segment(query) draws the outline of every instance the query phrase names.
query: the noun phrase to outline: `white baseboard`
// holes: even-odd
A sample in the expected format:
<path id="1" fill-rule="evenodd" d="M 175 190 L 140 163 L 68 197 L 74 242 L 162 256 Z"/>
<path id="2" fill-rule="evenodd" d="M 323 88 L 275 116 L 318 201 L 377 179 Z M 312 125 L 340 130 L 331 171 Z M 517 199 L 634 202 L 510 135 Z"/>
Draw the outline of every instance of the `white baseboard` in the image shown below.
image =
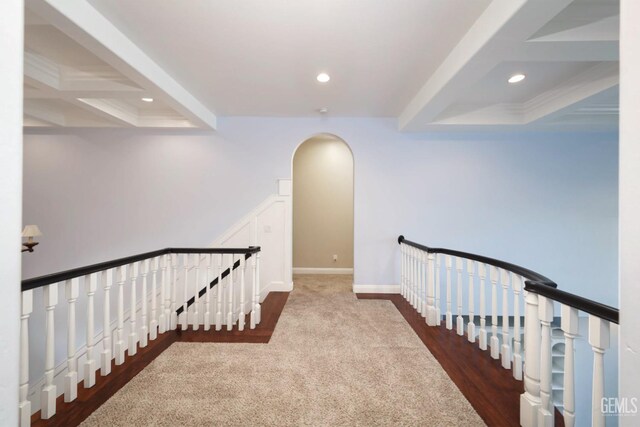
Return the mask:
<path id="1" fill-rule="evenodd" d="M 293 274 L 349 274 L 353 274 L 353 268 L 307 268 L 293 267 Z"/>
<path id="2" fill-rule="evenodd" d="M 363 285 L 353 284 L 353 293 L 370 293 L 393 294 L 400 294 L 400 285 Z"/>
<path id="3" fill-rule="evenodd" d="M 293 283 L 288 284 L 284 282 L 280 281 L 274 281 L 270 283 L 270 284 L 266 289 L 267 293 L 270 292 L 291 292 L 293 289 Z"/>

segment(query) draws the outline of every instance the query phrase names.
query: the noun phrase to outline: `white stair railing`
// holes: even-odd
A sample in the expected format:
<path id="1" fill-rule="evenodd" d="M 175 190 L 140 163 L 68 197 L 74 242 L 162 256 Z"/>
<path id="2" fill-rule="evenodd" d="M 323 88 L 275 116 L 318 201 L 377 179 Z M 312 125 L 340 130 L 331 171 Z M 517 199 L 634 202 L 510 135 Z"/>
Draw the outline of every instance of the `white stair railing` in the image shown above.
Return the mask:
<path id="1" fill-rule="evenodd" d="M 551 355 L 550 323 L 553 318 L 553 302 L 560 305 L 561 320 L 560 321 L 565 340 L 563 391 L 563 418 L 566 426 L 583 425 L 589 423 L 584 418 L 577 423 L 575 400 L 576 387 L 575 362 L 575 350 L 574 341 L 578 335 L 580 311 L 588 315 L 588 342 L 592 349 L 593 364 L 592 377 L 591 425 L 598 427 L 605 426 L 606 415 L 603 411 L 603 400 L 605 396 L 605 382 L 604 357 L 610 343 L 610 329 L 612 324 L 617 326 L 619 319 L 619 313 L 617 309 L 547 286 L 543 282 L 527 281 L 524 288 L 527 293 L 527 299 L 537 300 L 539 323 L 539 328 L 534 328 L 526 318 L 525 340 L 529 340 L 528 334 L 532 328 L 532 341 L 534 335 L 540 333 L 540 349 L 534 344 L 530 349 L 525 342 L 525 364 L 524 375 L 528 376 L 530 359 L 540 358 L 539 376 L 540 382 L 540 394 L 538 400 L 534 388 L 530 393 L 529 402 L 526 408 L 526 418 L 520 422 L 524 426 L 553 425 L 554 421 L 552 401 L 550 397 L 552 369 L 550 361 Z"/>
<path id="2" fill-rule="evenodd" d="M 32 414 L 40 409 L 40 419 L 50 419 L 56 415 L 56 399 L 63 393 L 65 402 L 77 401 L 78 383 L 83 380 L 83 388 L 92 388 L 96 383 L 96 370 L 103 376 L 111 375 L 112 359 L 119 366 L 160 335 L 175 330 L 180 317 L 184 329 L 198 330 L 201 324 L 207 332 L 214 323 L 218 332 L 224 324 L 229 332 L 235 327 L 240 331 L 245 330 L 246 315 L 250 318 L 250 328 L 254 329 L 260 322 L 260 303 L 261 293 L 259 263 L 259 246 L 250 248 L 198 249 L 170 248 L 22 281 L 21 309 L 19 413 L 21 426 L 30 426 Z M 44 379 L 39 394 L 39 402 L 30 402 L 30 374 L 38 373 L 29 364 L 30 341 L 41 338 L 45 341 L 44 366 L 40 367 Z M 67 313 L 63 337 L 56 337 L 55 311 L 60 302 L 65 305 L 61 309 Z M 81 354 L 76 347 L 76 331 L 81 321 L 86 325 L 86 350 Z M 100 334 L 96 335 L 95 300 L 102 298 L 103 314 Z M 117 294 L 115 324 L 111 318 L 111 289 L 115 286 Z M 44 311 L 44 325 L 33 325 L 33 309 Z M 66 353 L 56 355 L 55 338 L 66 340 Z M 33 307 L 34 296 L 41 293 L 44 307 Z M 252 274 L 248 278 L 245 272 L 251 257 Z M 61 388 L 57 386 L 56 371 L 65 374 L 60 379 Z M 184 269 L 184 280 L 179 279 L 177 273 L 180 266 Z M 86 294 L 86 301 L 79 300 L 81 288 Z M 213 270 L 217 262 L 219 275 L 214 278 Z M 44 336 L 30 334 L 44 329 Z M 96 349 L 102 349 L 98 365 Z M 218 309 L 214 320 L 211 306 Z M 80 310 L 80 303 L 85 303 L 85 310 Z M 183 301 L 175 299 L 182 293 Z M 151 280 L 151 293 L 147 287 Z M 183 254 L 181 266 L 179 254 Z M 64 290 L 64 298 L 58 294 Z M 200 305 L 204 299 L 204 310 Z"/>
<path id="3" fill-rule="evenodd" d="M 473 346 L 477 342 L 478 348 L 489 353 L 503 369 L 510 369 L 515 380 L 524 381 L 524 391 L 520 400 L 520 424 L 525 427 L 554 426 L 555 410 L 553 397 L 552 328 L 555 321 L 553 305 L 560 305 L 560 321 L 565 343 L 563 375 L 562 415 L 566 426 L 588 425 L 586 417 L 576 422 L 575 347 L 574 342 L 579 335 L 579 312 L 588 315 L 588 342 L 592 349 L 593 365 L 592 396 L 590 422 L 592 426 L 604 426 L 606 417 L 601 408 L 602 400 L 605 396 L 605 371 L 604 356 L 610 344 L 610 326 L 618 323 L 618 310 L 608 306 L 562 291 L 549 279 L 523 267 L 487 257 L 441 248 L 432 248 L 400 238 L 401 269 L 400 276 L 401 294 L 418 312 L 437 313 L 437 319 L 426 318 L 425 323 L 430 326 L 441 326 L 439 294 L 441 287 L 445 287 L 446 307 L 444 329 L 453 330 L 452 297 L 456 303 L 456 332 Z M 417 302 L 423 279 L 416 269 L 418 259 L 435 260 L 436 275 L 432 276 L 427 264 L 426 310 Z M 479 283 L 479 328 L 476 327 L 475 318 L 476 297 L 475 288 L 476 264 Z M 468 321 L 465 332 L 463 306 L 465 288 L 468 303 L 467 310 Z M 487 312 L 486 301 L 490 301 L 491 330 L 487 331 L 486 318 Z M 438 261 L 443 256 L 446 271 L 443 280 L 441 276 Z M 453 271 L 457 273 L 455 285 L 452 289 Z M 520 341 L 524 324 L 524 344 Z M 463 283 L 464 269 L 469 278 Z M 524 307 L 521 319 L 521 299 Z M 487 289 L 487 278 L 491 286 Z"/>

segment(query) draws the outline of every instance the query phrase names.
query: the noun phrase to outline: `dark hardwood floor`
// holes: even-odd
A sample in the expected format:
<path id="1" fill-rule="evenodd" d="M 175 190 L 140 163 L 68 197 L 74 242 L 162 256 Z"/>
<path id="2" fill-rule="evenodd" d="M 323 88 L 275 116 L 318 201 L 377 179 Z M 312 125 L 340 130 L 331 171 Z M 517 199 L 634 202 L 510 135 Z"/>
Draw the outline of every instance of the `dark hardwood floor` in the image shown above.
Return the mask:
<path id="1" fill-rule="evenodd" d="M 441 327 L 428 327 L 424 319 L 400 294 L 357 294 L 358 299 L 382 299 L 391 301 L 403 316 L 419 337 L 488 426 L 519 426 L 519 404 L 520 396 L 524 391 L 522 382 L 514 379 L 511 371 L 503 368 L 498 360 L 491 359 L 489 352 L 480 350 L 477 344 L 471 345 L 465 336 L 460 336 L 453 330 L 447 330 L 443 323 Z M 565 426 L 560 413 L 556 411 L 555 426 Z"/>
<path id="2" fill-rule="evenodd" d="M 223 330 L 219 331 L 211 330 L 206 332 L 201 328 L 197 331 L 190 330 L 184 331 L 172 331 L 159 335 L 157 339 L 152 341 L 144 348 L 138 348 L 137 354 L 133 356 L 127 356 L 124 364 L 117 366 L 112 360 L 112 371 L 110 375 L 103 377 L 97 372 L 96 384 L 91 388 L 85 390 L 83 381 L 78 384 L 78 396 L 76 400 L 65 404 L 63 396 L 58 397 L 56 415 L 48 420 L 40 419 L 40 412 L 35 413 L 32 417 L 32 426 L 59 426 L 69 427 L 78 425 L 140 372 L 168 347 L 176 342 L 223 342 L 246 343 L 268 343 L 274 331 L 279 318 L 288 298 L 289 292 L 272 292 L 265 298 L 261 309 L 262 317 L 261 322 L 255 329 L 250 330 L 247 323 L 245 330 L 241 332 L 235 327 L 230 331 Z"/>
<path id="3" fill-rule="evenodd" d="M 247 316 L 246 323 L 244 331 L 239 331 L 235 325 L 231 331 L 227 331 L 224 327 L 221 331 L 213 331 L 204 332 L 201 327 L 197 332 L 190 329 L 183 331 L 180 330 L 176 331 L 178 341 L 187 342 L 216 342 L 239 343 L 268 343 L 274 331 L 282 311 L 287 301 L 289 294 L 288 292 L 270 292 L 262 304 L 261 313 L 262 318 L 260 324 L 253 330 L 249 330 L 249 316 Z"/>

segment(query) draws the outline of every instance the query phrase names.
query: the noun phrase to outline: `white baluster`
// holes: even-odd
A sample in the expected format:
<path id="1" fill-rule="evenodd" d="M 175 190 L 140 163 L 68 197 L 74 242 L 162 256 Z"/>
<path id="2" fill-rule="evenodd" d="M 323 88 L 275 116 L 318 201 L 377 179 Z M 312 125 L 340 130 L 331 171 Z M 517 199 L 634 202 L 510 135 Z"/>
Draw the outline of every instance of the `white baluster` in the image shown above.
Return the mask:
<path id="1" fill-rule="evenodd" d="M 148 281 L 149 263 L 149 259 L 143 260 L 141 265 L 142 287 L 141 310 L 140 344 L 140 347 L 143 348 L 148 345 L 148 336 L 149 332 L 148 327 L 149 320 L 148 319 Z"/>
<path id="2" fill-rule="evenodd" d="M 414 302 L 415 304 L 415 308 L 419 313 L 420 307 L 420 300 L 422 296 L 422 290 L 421 271 L 421 267 L 422 251 L 415 249 L 414 254 L 415 258 L 414 281 L 414 286 L 415 298 Z"/>
<path id="3" fill-rule="evenodd" d="M 406 296 L 405 298 L 407 302 L 411 303 L 411 292 L 412 280 L 411 276 L 412 272 L 412 259 L 411 254 L 412 248 L 407 245 L 405 248 L 406 254 L 405 252 L 406 258 L 406 270 L 405 277 L 406 285 L 405 290 Z"/>
<path id="4" fill-rule="evenodd" d="M 490 268 L 490 278 L 492 286 L 491 291 L 491 298 L 492 302 L 491 305 L 492 311 L 491 324 L 492 335 L 490 339 L 491 358 L 498 359 L 500 350 L 499 346 L 498 329 L 498 303 L 497 292 L 498 270 L 496 267 L 492 266 Z"/>
<path id="5" fill-rule="evenodd" d="M 226 325 L 227 331 L 231 331 L 233 326 L 233 295 L 234 297 L 233 279 L 234 273 L 233 275 L 234 255 L 230 254 L 231 261 L 229 269 L 228 284 L 228 305 Z"/>
<path id="6" fill-rule="evenodd" d="M 410 305 L 413 297 L 413 292 L 412 285 L 413 287 L 412 279 L 411 275 L 413 271 L 412 267 L 413 265 L 413 259 L 411 255 L 413 248 L 407 246 L 407 296 L 406 300 Z"/>
<path id="7" fill-rule="evenodd" d="M 159 258 L 155 256 L 150 262 L 152 270 L 151 273 L 151 306 L 149 328 L 149 339 L 154 341 L 157 337 L 158 332 L 157 301 L 157 279 L 159 267 Z"/>
<path id="8" fill-rule="evenodd" d="M 407 251 L 407 296 L 407 300 L 413 308 L 413 248 L 408 246 Z"/>
<path id="9" fill-rule="evenodd" d="M 435 276 L 435 305 L 436 325 L 439 326 L 441 325 L 441 303 L 440 299 L 441 277 L 441 256 L 438 254 L 434 254 L 435 258 L 435 267 L 436 271 Z"/>
<path id="10" fill-rule="evenodd" d="M 251 304 L 250 323 L 250 329 L 254 329 L 256 325 L 254 317 L 254 308 L 256 304 L 256 294 L 255 290 L 256 286 L 256 274 L 255 265 L 256 255 L 255 253 L 251 255 L 252 277 L 252 287 L 251 296 L 252 300 Z M 402 288 L 403 284 L 402 278 L 403 276 L 401 272 L 401 290 Z M 402 250 L 402 244 L 401 246 L 401 252 Z"/>
<path id="11" fill-rule="evenodd" d="M 486 264 L 480 263 L 478 266 L 478 274 L 480 278 L 480 320 L 479 343 L 479 347 L 482 351 L 487 349 L 487 342 L 486 319 L 486 296 L 485 292 L 486 274 Z"/>
<path id="12" fill-rule="evenodd" d="M 205 306 L 204 321 L 204 330 L 209 332 L 211 325 L 210 300 L 210 283 L 213 279 L 211 265 L 212 267 L 212 254 L 206 254 L 205 257 L 207 267 L 206 282 Z"/>
<path id="13" fill-rule="evenodd" d="M 405 284 L 404 288 L 405 292 L 404 297 L 408 303 L 410 299 L 410 248 L 405 245 L 404 250 L 405 273 Z"/>
<path id="14" fill-rule="evenodd" d="M 475 262 L 471 260 L 467 260 L 468 285 L 469 289 L 468 302 L 469 320 L 467 329 L 468 341 L 474 344 L 475 340 L 475 331 L 474 308 L 475 301 L 474 298 L 474 270 Z"/>
<path id="15" fill-rule="evenodd" d="M 56 386 L 54 382 L 55 362 L 54 355 L 55 341 L 54 310 L 58 300 L 58 289 L 57 284 L 52 284 L 44 287 L 44 301 L 46 312 L 46 332 L 45 365 L 45 382 L 41 394 L 41 419 L 48 419 L 55 415 L 56 409 Z"/>
<path id="16" fill-rule="evenodd" d="M 406 301 L 408 298 L 408 260 L 407 245 L 401 243 L 402 265 L 402 280 L 401 278 L 402 294 L 403 297 Z"/>
<path id="17" fill-rule="evenodd" d="M 118 283 L 117 281 L 118 289 L 117 314 L 116 343 L 115 341 L 115 355 L 116 365 L 120 365 L 124 363 L 125 359 L 124 327 L 124 285 L 126 281 L 127 269 L 127 265 L 119 266 L 117 271 L 118 277 Z"/>
<path id="18" fill-rule="evenodd" d="M 551 338 L 551 323 L 553 320 L 553 301 L 545 297 L 538 295 L 538 308 L 541 327 L 540 356 L 540 391 L 541 405 L 538 411 L 538 426 L 553 426 L 554 420 L 554 409 L 551 392 L 552 367 Z"/>
<path id="19" fill-rule="evenodd" d="M 166 293 L 167 281 L 167 266 L 168 264 L 167 259 L 168 255 L 162 255 L 161 266 L 161 270 L 160 299 L 160 309 L 158 321 L 158 328 L 160 334 L 167 332 L 167 320 L 166 314 L 167 307 L 165 306 L 167 291 Z"/>
<path id="20" fill-rule="evenodd" d="M 521 396 L 520 403 L 520 424 L 524 427 L 534 427 L 538 426 L 537 418 L 538 410 L 541 406 L 540 391 L 540 344 L 541 334 L 540 323 L 538 313 L 538 295 L 532 292 L 525 292 L 525 342 L 524 348 L 525 352 L 524 379 L 524 392 Z"/>
<path id="21" fill-rule="evenodd" d="M 575 354 L 574 347 L 574 339 L 578 336 L 579 324 L 578 310 L 567 305 L 562 305 L 561 310 L 561 328 L 564 333 L 565 341 L 564 366 L 563 379 L 563 415 L 565 427 L 573 427 L 575 424 L 575 379 L 574 358 Z"/>
<path id="22" fill-rule="evenodd" d="M 171 321 L 171 314 L 172 300 L 171 302 L 172 292 L 171 290 L 172 286 L 172 279 L 171 270 L 172 254 L 166 254 L 164 259 L 166 271 L 166 283 L 164 291 L 165 291 L 164 310 L 164 325 L 165 323 L 164 331 L 172 330 Z"/>
<path id="23" fill-rule="evenodd" d="M 256 255 L 256 305 L 254 309 L 256 316 L 256 324 L 259 324 L 261 320 L 261 313 L 260 294 L 261 290 L 260 285 L 260 260 L 261 256 L 259 252 Z"/>
<path id="24" fill-rule="evenodd" d="M 223 270 L 224 254 L 219 254 L 218 261 L 218 281 L 216 286 L 217 288 L 217 295 L 216 304 L 217 306 L 215 322 L 216 326 L 216 331 L 220 331 L 222 328 L 222 313 L 223 291 L 223 281 L 222 274 Z M 252 324 L 256 325 L 255 324 L 254 314 L 252 311 Z M 254 283 L 255 281 L 255 275 L 254 277 Z"/>
<path id="25" fill-rule="evenodd" d="M 602 400 L 605 396 L 604 392 L 605 388 L 604 378 L 604 355 L 606 350 L 610 344 L 610 327 L 609 322 L 593 315 L 589 315 L 589 343 L 592 347 L 594 354 L 593 370 L 592 407 L 592 427 L 605 427 L 605 416 L 601 409 L 601 404 Z"/>
<path id="26" fill-rule="evenodd" d="M 130 327 L 128 343 L 128 355 L 133 357 L 137 352 L 137 345 L 138 341 L 137 326 L 137 279 L 139 272 L 139 263 L 135 261 L 132 265 L 130 300 L 130 310 L 129 323 Z"/>
<path id="27" fill-rule="evenodd" d="M 404 244 L 400 243 L 400 294 L 401 294 L 404 299 L 405 297 L 405 259 Z"/>
<path id="28" fill-rule="evenodd" d="M 193 321 L 192 323 L 194 332 L 199 329 L 199 310 L 200 302 L 199 298 L 200 282 L 200 254 L 194 254 L 195 262 L 195 287 L 193 308 Z"/>
<path id="29" fill-rule="evenodd" d="M 427 324 L 430 326 L 437 326 L 437 319 L 435 299 L 435 256 L 431 253 L 426 254 L 427 258 L 427 278 L 426 282 L 427 288 L 426 287 L 427 295 Z"/>
<path id="30" fill-rule="evenodd" d="M 94 306 L 94 296 L 97 289 L 98 273 L 92 273 L 89 277 L 85 277 L 85 288 L 87 295 L 87 317 L 86 340 L 87 345 L 86 358 L 84 365 L 84 387 L 89 388 L 95 386 L 97 363 L 95 359 L 94 326 L 95 319 Z"/>
<path id="31" fill-rule="evenodd" d="M 101 272 L 101 280 L 104 291 L 103 310 L 103 350 L 101 354 L 101 375 L 105 376 L 109 375 L 111 371 L 112 349 L 111 326 L 110 313 L 111 309 L 110 300 L 110 292 L 113 282 L 113 269 L 109 269 Z"/>
<path id="32" fill-rule="evenodd" d="M 460 258 L 456 258 L 457 282 L 457 308 L 456 329 L 458 335 L 463 336 L 464 334 L 464 321 L 462 315 L 462 303 L 463 299 L 462 290 L 462 278 L 463 260 Z"/>
<path id="33" fill-rule="evenodd" d="M 419 311 L 419 307 L 420 291 L 420 254 L 421 254 L 419 250 L 414 248 L 413 253 L 413 298 L 413 304 L 416 311 Z"/>
<path id="34" fill-rule="evenodd" d="M 177 294 L 178 272 L 178 259 L 176 254 L 171 254 L 172 273 L 172 285 L 170 295 L 171 293 L 170 314 L 170 326 L 171 330 L 177 330 L 178 318 L 176 313 L 177 307 Z"/>
<path id="35" fill-rule="evenodd" d="M 420 298 L 422 290 L 421 288 L 422 284 L 420 280 L 420 267 L 422 255 L 421 251 L 416 248 L 413 252 L 414 260 L 413 277 L 414 289 L 413 287 L 414 295 L 414 306 L 417 311 L 421 310 L 420 309 Z"/>
<path id="36" fill-rule="evenodd" d="M 451 305 L 452 307 L 451 298 L 451 279 L 452 261 L 452 257 L 447 254 L 445 259 L 446 263 L 446 313 L 445 317 L 446 323 L 446 327 L 449 331 L 453 328 L 452 317 L 452 312 Z"/>
<path id="37" fill-rule="evenodd" d="M 77 395 L 77 380 L 78 376 L 77 369 L 76 349 L 75 345 L 76 337 L 76 302 L 79 295 L 79 278 L 75 278 L 66 281 L 65 288 L 65 292 L 68 305 L 67 330 L 67 372 L 64 383 L 65 384 L 64 397 L 64 402 L 70 402 L 76 399 Z"/>
<path id="38" fill-rule="evenodd" d="M 183 290 L 183 308 L 181 325 L 181 329 L 185 332 L 188 328 L 188 281 L 189 259 L 189 255 L 184 253 L 183 258 L 184 277 Z"/>
<path id="39" fill-rule="evenodd" d="M 33 310 L 33 290 L 28 290 L 21 293 L 21 315 L 20 338 L 20 367 L 19 406 L 19 425 L 23 427 L 31 426 L 31 403 L 28 399 L 29 379 L 29 317 Z"/>
<path id="40" fill-rule="evenodd" d="M 511 350 L 509 334 L 509 323 L 508 300 L 509 278 L 512 274 L 508 271 L 501 268 L 501 280 L 503 292 L 502 293 L 503 298 L 502 305 L 502 336 L 501 357 L 502 367 L 506 369 L 511 369 Z"/>
<path id="41" fill-rule="evenodd" d="M 512 285 L 514 293 L 514 336 L 513 359 L 513 375 L 516 380 L 522 380 L 522 360 L 521 347 L 520 304 L 520 294 L 522 287 L 523 281 L 522 277 L 514 274 L 512 277 Z"/>
<path id="42" fill-rule="evenodd" d="M 240 272 L 240 309 L 238 321 L 238 330 L 243 332 L 245 324 L 245 270 L 246 264 L 245 260 L 244 255 L 240 255 L 240 267 L 239 265 Z"/>
<path id="43" fill-rule="evenodd" d="M 418 312 L 425 318 L 428 324 L 427 312 L 429 285 L 429 262 L 428 253 L 418 250 L 418 282 L 419 286 L 418 301 Z"/>
<path id="44" fill-rule="evenodd" d="M 415 275 L 416 275 L 415 271 L 416 267 L 415 258 L 415 248 L 410 248 L 410 271 L 409 275 L 410 285 L 410 301 L 411 305 L 415 308 L 416 293 L 415 288 Z"/>

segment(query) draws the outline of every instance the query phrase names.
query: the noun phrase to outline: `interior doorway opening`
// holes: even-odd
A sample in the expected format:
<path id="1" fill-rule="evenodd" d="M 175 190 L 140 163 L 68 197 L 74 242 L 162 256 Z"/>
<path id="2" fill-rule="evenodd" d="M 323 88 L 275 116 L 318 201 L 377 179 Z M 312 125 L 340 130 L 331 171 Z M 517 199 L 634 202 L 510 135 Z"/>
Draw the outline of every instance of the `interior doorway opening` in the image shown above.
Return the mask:
<path id="1" fill-rule="evenodd" d="M 292 173 L 293 197 L 293 274 L 353 274 L 354 252 L 354 162 L 351 149 L 344 140 L 332 134 L 319 134 L 308 139 L 298 146 L 293 157 Z"/>

